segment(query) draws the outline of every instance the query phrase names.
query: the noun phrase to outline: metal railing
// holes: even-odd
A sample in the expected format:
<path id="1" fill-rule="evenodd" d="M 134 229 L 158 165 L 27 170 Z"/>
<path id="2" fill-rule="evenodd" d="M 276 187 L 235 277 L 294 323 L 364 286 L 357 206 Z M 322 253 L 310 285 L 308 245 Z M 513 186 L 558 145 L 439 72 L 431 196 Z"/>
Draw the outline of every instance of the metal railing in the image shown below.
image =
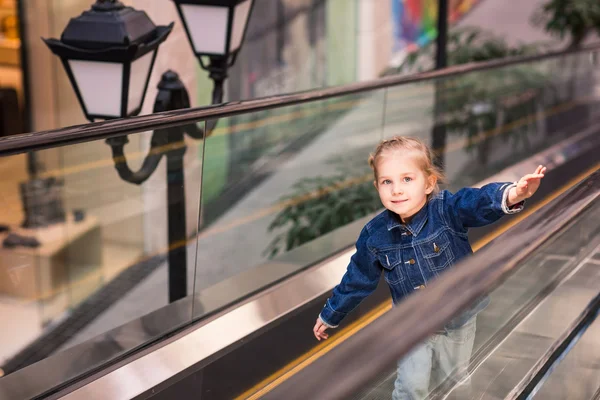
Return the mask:
<path id="1" fill-rule="evenodd" d="M 230 102 L 217 105 L 156 113 L 147 115 L 80 125 L 57 129 L 16 135 L 0 139 L 0 157 L 47 148 L 98 140 L 146 131 L 166 128 L 247 113 L 300 104 L 318 100 L 330 99 L 336 97 L 362 93 L 385 88 L 436 79 L 442 79 L 464 74 L 569 55 L 587 52 L 600 51 L 600 43 L 573 50 L 552 52 L 529 56 L 513 57 L 484 62 L 459 65 L 440 70 L 420 73 L 407 76 L 394 76 L 340 86 L 261 98 L 251 100 Z"/>

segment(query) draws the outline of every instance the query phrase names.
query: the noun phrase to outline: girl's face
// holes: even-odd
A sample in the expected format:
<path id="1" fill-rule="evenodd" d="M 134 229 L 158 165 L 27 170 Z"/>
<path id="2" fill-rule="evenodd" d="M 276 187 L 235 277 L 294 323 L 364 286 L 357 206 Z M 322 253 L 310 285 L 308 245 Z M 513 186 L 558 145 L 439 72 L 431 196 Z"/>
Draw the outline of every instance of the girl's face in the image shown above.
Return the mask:
<path id="1" fill-rule="evenodd" d="M 374 182 L 379 194 L 381 201 L 385 208 L 399 215 L 403 222 L 407 222 L 413 216 L 426 204 L 428 195 L 432 192 L 435 185 L 435 177 L 426 177 L 425 174 L 419 167 L 409 152 L 405 151 L 392 150 L 381 154 L 378 158 L 376 167 L 378 179 Z"/>

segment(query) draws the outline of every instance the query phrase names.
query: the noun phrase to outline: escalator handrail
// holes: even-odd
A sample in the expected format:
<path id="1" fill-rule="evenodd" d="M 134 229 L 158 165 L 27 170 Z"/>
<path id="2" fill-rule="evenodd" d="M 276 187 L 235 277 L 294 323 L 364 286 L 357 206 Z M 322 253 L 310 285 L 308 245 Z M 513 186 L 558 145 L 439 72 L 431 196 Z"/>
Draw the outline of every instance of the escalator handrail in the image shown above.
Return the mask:
<path id="1" fill-rule="evenodd" d="M 394 309 L 384 315 L 314 362 L 311 366 L 300 371 L 261 398 L 266 399 L 286 398 L 290 400 L 311 398 L 328 399 L 351 398 L 352 394 L 377 377 L 384 373 L 415 346 L 420 343 L 479 298 L 489 293 L 507 277 L 525 259 L 530 256 L 546 241 L 557 234 L 600 197 L 600 170 L 597 170 L 577 185 L 506 232 L 460 264 L 449 273 L 442 276 L 425 289 L 415 293 Z"/>
<path id="2" fill-rule="evenodd" d="M 441 70 L 424 72 L 405 76 L 392 76 L 344 85 L 249 100 L 230 102 L 216 105 L 164 112 L 122 119 L 91 123 L 50 130 L 15 135 L 0 139 L 0 157 L 47 148 L 74 144 L 169 127 L 223 118 L 235 115 L 261 111 L 366 92 L 384 88 L 415 83 L 435 79 L 439 79 L 513 65 L 562 57 L 573 54 L 600 51 L 600 43 L 580 48 L 527 56 L 509 57 L 496 60 L 452 66 Z"/>

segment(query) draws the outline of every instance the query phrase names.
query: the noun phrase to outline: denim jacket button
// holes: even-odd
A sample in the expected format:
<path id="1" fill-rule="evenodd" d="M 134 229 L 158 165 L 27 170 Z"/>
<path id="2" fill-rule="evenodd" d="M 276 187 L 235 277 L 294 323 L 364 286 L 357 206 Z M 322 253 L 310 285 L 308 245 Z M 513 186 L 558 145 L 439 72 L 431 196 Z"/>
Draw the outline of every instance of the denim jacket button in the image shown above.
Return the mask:
<path id="1" fill-rule="evenodd" d="M 414 265 L 415 264 L 415 260 L 414 259 L 410 259 L 409 262 L 410 265 Z"/>

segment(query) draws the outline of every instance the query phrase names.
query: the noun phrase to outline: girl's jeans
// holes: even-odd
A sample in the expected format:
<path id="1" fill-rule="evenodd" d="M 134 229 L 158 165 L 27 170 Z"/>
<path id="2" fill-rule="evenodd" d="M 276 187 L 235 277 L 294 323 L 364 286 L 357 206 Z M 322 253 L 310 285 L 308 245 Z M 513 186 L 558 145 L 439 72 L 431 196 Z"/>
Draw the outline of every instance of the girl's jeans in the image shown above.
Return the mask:
<path id="1" fill-rule="evenodd" d="M 425 343 L 419 345 L 398 362 L 397 375 L 392 396 L 392 400 L 419 400 L 424 399 L 429 395 L 430 389 L 434 389 L 448 378 L 458 384 L 455 390 L 464 393 L 459 398 L 469 398 L 470 383 L 467 373 L 475 336 L 476 324 L 476 316 L 460 328 L 451 330 L 447 329 L 442 333 L 437 333 L 427 339 Z"/>

